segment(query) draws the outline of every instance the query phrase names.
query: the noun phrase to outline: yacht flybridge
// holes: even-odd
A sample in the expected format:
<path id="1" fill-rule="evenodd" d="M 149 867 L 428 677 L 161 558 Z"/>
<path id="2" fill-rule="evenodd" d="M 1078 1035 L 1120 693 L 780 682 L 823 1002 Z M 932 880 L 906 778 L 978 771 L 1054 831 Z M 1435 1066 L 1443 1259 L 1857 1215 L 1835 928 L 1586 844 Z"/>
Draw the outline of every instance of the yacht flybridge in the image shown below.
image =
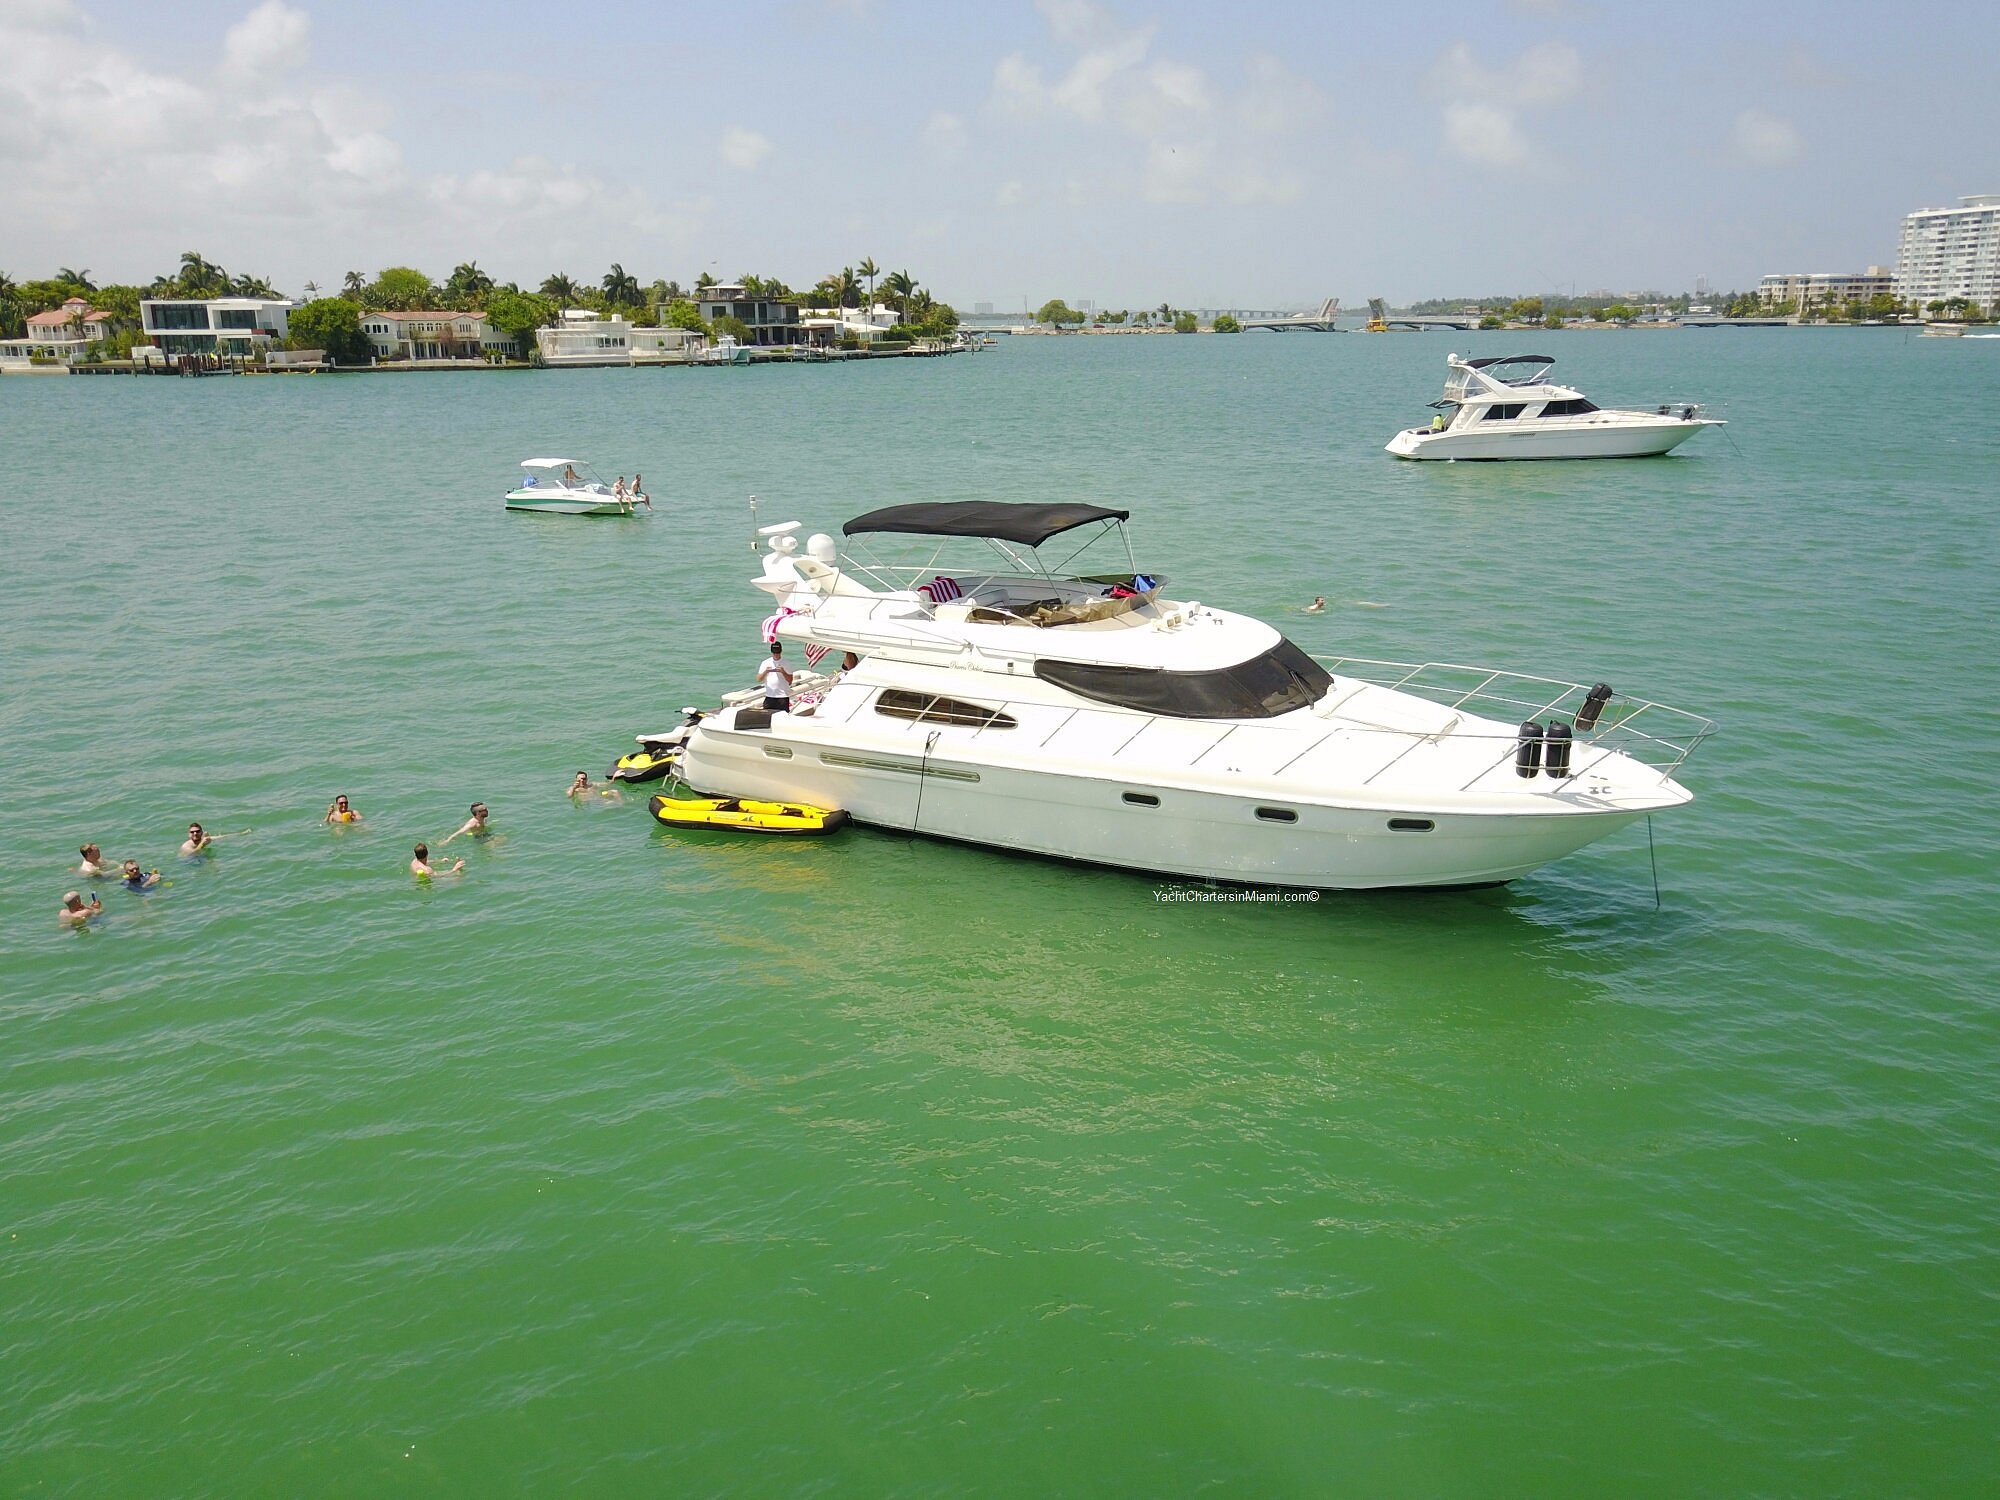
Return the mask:
<path id="1" fill-rule="evenodd" d="M 1448 374 L 1442 400 L 1431 404 L 1438 413 L 1429 426 L 1404 429 L 1386 445 L 1387 451 L 1401 458 L 1427 460 L 1569 459 L 1642 457 L 1665 454 L 1705 427 L 1723 423 L 1701 415 L 1700 406 L 1685 402 L 1663 403 L 1651 410 L 1600 409 L 1579 391 L 1551 380 L 1552 356 L 1534 355 L 1466 359 L 1448 355 Z"/>
<path id="2" fill-rule="evenodd" d="M 1482 670 L 1311 656 L 1262 621 L 1166 593 L 1163 580 L 1138 569 L 1127 546 L 1112 572 L 1082 572 L 1078 556 L 1095 542 L 1123 538 L 1128 512 L 1081 504 L 930 503 L 889 506 L 847 522 L 848 557 L 823 533 L 798 548 L 795 521 L 761 529 L 766 550 L 756 585 L 776 602 L 765 631 L 819 665 L 853 651 L 859 664 L 829 675 L 799 673 L 790 709 L 768 712 L 758 691 L 734 694 L 692 729 L 680 775 L 705 793 L 842 808 L 861 823 L 1134 870 L 1286 887 L 1351 888 L 1499 883 L 1526 874 L 1647 814 L 1691 800 L 1671 775 L 1714 726 L 1705 719 L 1596 688 Z M 877 538 L 896 533 L 927 538 L 920 566 L 892 566 L 862 554 Z M 980 552 L 976 564 L 945 564 L 953 548 Z"/>

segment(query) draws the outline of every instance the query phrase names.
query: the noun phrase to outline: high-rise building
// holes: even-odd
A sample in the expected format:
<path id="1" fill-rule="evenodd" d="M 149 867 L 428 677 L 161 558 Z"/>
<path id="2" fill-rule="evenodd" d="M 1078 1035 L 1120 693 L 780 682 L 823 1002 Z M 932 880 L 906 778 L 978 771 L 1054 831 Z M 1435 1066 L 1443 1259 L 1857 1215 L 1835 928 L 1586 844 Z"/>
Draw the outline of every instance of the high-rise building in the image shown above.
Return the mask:
<path id="1" fill-rule="evenodd" d="M 1894 286 L 1897 297 L 1921 305 L 1962 296 L 1989 312 L 2000 308 L 2000 194 L 1964 196 L 1958 208 L 1922 209 L 1905 216 L 1901 237 Z"/>

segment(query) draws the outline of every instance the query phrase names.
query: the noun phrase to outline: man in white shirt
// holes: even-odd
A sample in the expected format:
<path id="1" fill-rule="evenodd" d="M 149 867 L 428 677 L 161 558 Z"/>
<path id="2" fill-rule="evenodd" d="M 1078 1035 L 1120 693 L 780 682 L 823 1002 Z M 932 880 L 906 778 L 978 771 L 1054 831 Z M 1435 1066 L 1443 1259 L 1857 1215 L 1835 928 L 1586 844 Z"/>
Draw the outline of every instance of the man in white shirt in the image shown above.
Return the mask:
<path id="1" fill-rule="evenodd" d="M 789 711 L 793 674 L 782 662 L 782 642 L 772 641 L 770 655 L 759 665 L 758 674 L 764 693 L 764 710 L 773 713 Z"/>

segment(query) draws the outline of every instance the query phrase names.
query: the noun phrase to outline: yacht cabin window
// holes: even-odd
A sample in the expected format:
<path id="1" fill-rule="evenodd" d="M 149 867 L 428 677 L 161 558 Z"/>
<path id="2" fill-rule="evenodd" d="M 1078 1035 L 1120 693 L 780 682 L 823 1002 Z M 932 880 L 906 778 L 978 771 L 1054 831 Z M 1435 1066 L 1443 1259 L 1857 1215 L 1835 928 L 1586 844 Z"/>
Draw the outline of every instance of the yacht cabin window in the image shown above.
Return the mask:
<path id="1" fill-rule="evenodd" d="M 1493 405 L 1487 408 L 1483 420 L 1505 420 L 1519 417 L 1526 409 L 1526 403 L 1502 403 Z"/>
<path id="2" fill-rule="evenodd" d="M 883 690 L 878 697 L 875 706 L 877 712 L 887 716 L 917 722 L 977 728 L 1010 729 L 1018 727 L 1015 719 L 997 709 L 961 700 L 902 690 Z"/>
<path id="3" fill-rule="evenodd" d="M 1141 712 L 1188 719 L 1271 718 L 1318 703 L 1334 682 L 1331 675 L 1291 641 L 1282 638 L 1270 651 L 1230 667 L 1197 673 L 1047 660 L 1036 661 L 1035 675 L 1086 698 Z"/>
<path id="4" fill-rule="evenodd" d="M 1540 414 L 1545 417 L 1573 416 L 1586 414 L 1600 410 L 1594 403 L 1584 398 L 1555 400 L 1548 402 Z"/>

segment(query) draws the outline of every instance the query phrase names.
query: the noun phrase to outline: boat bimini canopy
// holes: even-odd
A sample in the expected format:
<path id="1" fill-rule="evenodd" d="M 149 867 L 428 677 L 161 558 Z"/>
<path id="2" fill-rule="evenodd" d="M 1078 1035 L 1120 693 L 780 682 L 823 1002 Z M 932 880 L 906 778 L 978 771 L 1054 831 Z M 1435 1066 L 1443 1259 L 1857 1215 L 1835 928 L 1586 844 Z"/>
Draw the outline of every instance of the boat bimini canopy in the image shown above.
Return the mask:
<path id="1" fill-rule="evenodd" d="M 521 462 L 520 467 L 530 470 L 549 470 L 554 471 L 573 466 L 587 466 L 587 461 L 558 458 L 530 458 Z"/>
<path id="2" fill-rule="evenodd" d="M 1449 372 L 1445 387 L 1445 399 L 1451 403 L 1478 393 L 1492 394 L 1510 388 L 1536 386 L 1550 383 L 1549 372 L 1555 361 L 1553 357 L 1544 355 L 1493 356 L 1476 359 L 1465 359 L 1453 354 L 1448 359 Z"/>
<path id="3" fill-rule="evenodd" d="M 946 537 L 968 537 L 1011 542 L 1036 548 L 1053 536 L 1095 522 L 1125 522 L 1130 512 L 1080 504 L 1044 504 L 989 502 L 934 502 L 898 505 L 879 509 L 848 521 L 842 531 L 847 536 L 891 532 Z"/>

